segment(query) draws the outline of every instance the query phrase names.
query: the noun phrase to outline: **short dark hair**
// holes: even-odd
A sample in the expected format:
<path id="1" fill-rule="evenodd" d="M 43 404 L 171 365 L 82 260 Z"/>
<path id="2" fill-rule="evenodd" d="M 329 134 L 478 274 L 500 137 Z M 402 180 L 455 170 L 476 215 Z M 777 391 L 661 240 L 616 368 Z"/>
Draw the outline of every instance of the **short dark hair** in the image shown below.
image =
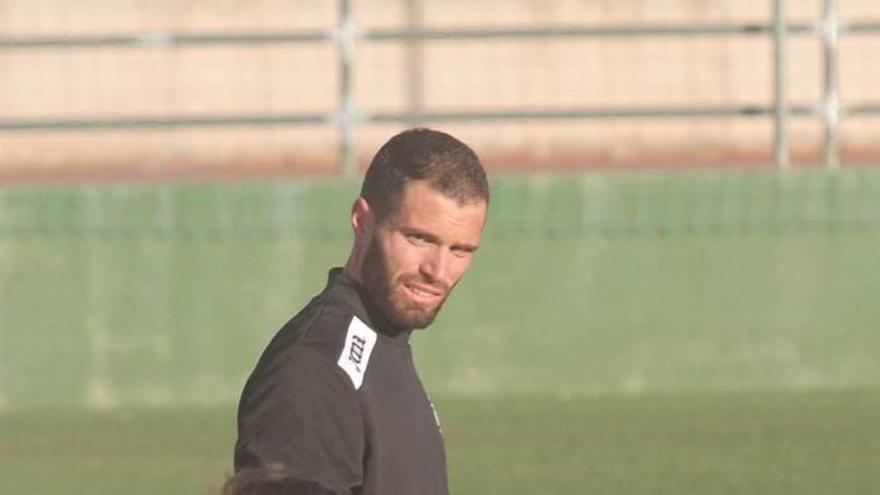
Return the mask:
<path id="1" fill-rule="evenodd" d="M 300 480 L 290 475 L 281 465 L 273 464 L 267 466 L 242 469 L 227 480 L 222 489 L 222 495 L 332 495 L 334 492 L 315 482 Z"/>
<path id="2" fill-rule="evenodd" d="M 378 151 L 367 170 L 360 194 L 371 205 L 379 219 L 383 219 L 397 207 L 405 186 L 411 181 L 424 180 L 441 193 L 463 205 L 489 200 L 489 189 L 485 171 L 476 154 L 470 147 L 447 133 L 426 128 L 414 128 L 402 132 L 389 139 Z"/>

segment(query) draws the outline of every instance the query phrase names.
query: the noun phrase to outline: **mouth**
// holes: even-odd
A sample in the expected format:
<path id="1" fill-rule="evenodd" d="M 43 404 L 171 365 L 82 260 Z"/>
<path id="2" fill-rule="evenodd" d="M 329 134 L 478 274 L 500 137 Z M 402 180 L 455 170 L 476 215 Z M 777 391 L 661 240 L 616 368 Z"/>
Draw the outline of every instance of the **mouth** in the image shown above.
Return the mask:
<path id="1" fill-rule="evenodd" d="M 435 287 L 428 285 L 410 282 L 405 282 L 403 286 L 409 298 L 415 302 L 427 305 L 433 305 L 442 300 L 445 295 L 445 292 Z"/>

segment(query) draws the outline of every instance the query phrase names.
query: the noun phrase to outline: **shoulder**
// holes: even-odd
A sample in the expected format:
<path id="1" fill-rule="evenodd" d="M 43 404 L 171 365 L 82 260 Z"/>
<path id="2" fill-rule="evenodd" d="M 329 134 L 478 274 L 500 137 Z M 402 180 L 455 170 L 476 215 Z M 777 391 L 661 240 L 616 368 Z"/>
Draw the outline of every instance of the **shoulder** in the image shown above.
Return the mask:
<path id="1" fill-rule="evenodd" d="M 312 349 L 301 345 L 292 345 L 268 357 L 264 357 L 249 378 L 244 388 L 238 407 L 240 433 L 245 437 L 262 434 L 266 427 L 276 428 L 292 421 L 304 424 L 311 424 L 319 418 L 344 417 L 360 417 L 360 408 L 356 390 L 344 372 L 334 363 Z"/>
<path id="2" fill-rule="evenodd" d="M 368 318 L 359 316 L 365 311 L 359 301 L 346 290 L 334 290 L 330 287 L 314 299 L 301 311 L 283 326 L 264 352 L 261 362 L 275 358 L 284 358 L 289 347 L 305 347 L 323 357 L 326 361 L 335 365 L 347 375 L 356 389 L 360 388 L 365 370 L 369 364 L 372 351 L 378 340 L 378 334 L 371 326 Z"/>
<path id="3" fill-rule="evenodd" d="M 260 402 L 268 399 L 299 400 L 304 397 L 323 398 L 338 397 L 334 402 L 347 403 L 354 390 L 345 373 L 332 361 L 309 346 L 293 343 L 292 344 L 267 350 L 248 379 L 242 395 L 242 406 Z"/>
<path id="4" fill-rule="evenodd" d="M 298 346 L 304 347 L 313 351 L 346 375 L 355 390 L 360 389 L 375 346 L 379 335 L 366 323 L 355 314 L 348 312 L 343 312 L 338 314 L 329 314 L 317 320 L 313 328 L 304 335 Z"/>
<path id="5" fill-rule="evenodd" d="M 291 345 L 262 363 L 248 381 L 238 407 L 238 437 L 235 450 L 235 464 L 237 469 L 274 463 L 281 463 L 303 479 L 316 481 L 328 486 L 355 486 L 362 482 L 361 462 L 365 439 L 363 414 L 356 391 L 342 370 L 311 348 L 300 345 Z"/>
<path id="6" fill-rule="evenodd" d="M 261 355 L 258 367 L 266 360 L 270 360 L 284 354 L 286 350 L 294 346 L 302 346 L 310 348 L 332 361 L 343 347 L 347 326 L 354 313 L 344 302 L 336 299 L 326 290 L 313 299 L 286 323 L 280 329 L 273 337 Z"/>
<path id="7" fill-rule="evenodd" d="M 315 299 L 301 312 L 289 321 L 275 336 L 262 354 L 248 382 L 247 390 L 255 385 L 251 382 L 286 380 L 301 380 L 320 381 L 316 375 L 327 375 L 335 378 L 342 377 L 354 391 L 360 388 L 374 348 L 378 339 L 377 333 L 345 305 L 329 300 Z"/>

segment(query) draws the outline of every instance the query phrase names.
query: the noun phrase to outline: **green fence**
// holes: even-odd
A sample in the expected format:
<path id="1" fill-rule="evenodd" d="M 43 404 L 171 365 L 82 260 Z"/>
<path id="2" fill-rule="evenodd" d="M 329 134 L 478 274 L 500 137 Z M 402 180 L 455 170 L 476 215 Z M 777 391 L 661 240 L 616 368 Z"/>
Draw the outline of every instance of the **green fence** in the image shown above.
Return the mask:
<path id="1" fill-rule="evenodd" d="M 869 170 L 791 172 L 782 174 L 766 172 L 719 171 L 611 173 L 582 175 L 529 175 L 504 177 L 493 181 L 493 206 L 488 231 L 490 238 L 529 235 L 579 237 L 697 233 L 780 232 L 819 228 L 876 227 L 880 222 L 880 172 Z M 213 184 L 37 186 L 0 188 L 0 235 L 5 241 L 68 238 L 200 240 L 237 240 L 332 239 L 347 238 L 349 230 L 345 218 L 358 185 L 336 179 L 270 183 L 223 183 Z"/>
<path id="2" fill-rule="evenodd" d="M 498 177 L 493 182 L 493 199 L 486 239 L 474 266 L 434 327 L 414 339 L 422 375 L 434 394 L 569 394 L 777 388 L 880 386 L 880 310 L 873 300 L 880 290 L 880 172 L 866 169 L 832 172 L 698 172 Z M 327 268 L 344 262 L 351 242 L 346 216 L 358 186 L 337 180 L 306 180 L 294 182 L 143 185 L 20 186 L 0 189 L 0 409 L 234 402 L 250 367 L 272 333 L 323 284 Z"/>

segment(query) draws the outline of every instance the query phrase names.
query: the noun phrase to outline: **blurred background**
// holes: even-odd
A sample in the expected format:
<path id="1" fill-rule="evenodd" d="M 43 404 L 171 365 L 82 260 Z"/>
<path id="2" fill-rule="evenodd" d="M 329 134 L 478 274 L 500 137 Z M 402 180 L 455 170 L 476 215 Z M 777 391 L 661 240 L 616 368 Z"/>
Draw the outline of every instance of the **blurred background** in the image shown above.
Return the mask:
<path id="1" fill-rule="evenodd" d="M 867 413 L 880 403 L 880 310 L 872 300 L 880 290 L 880 117 L 880 5 L 869 0 L 496 0 L 478 3 L 455 0 L 79 0 L 0 0 L 0 450 L 5 493 L 115 491 L 214 493 L 231 467 L 235 404 L 245 379 L 271 335 L 324 284 L 328 268 L 344 263 L 351 241 L 346 219 L 364 169 L 382 142 L 407 126 L 426 125 L 452 133 L 475 148 L 491 175 L 493 201 L 486 237 L 477 261 L 433 328 L 413 339 L 420 373 L 447 419 L 453 486 L 460 493 L 570 493 L 589 488 L 607 493 L 676 493 L 697 485 L 701 493 L 728 493 L 745 482 L 749 493 L 860 493 L 879 485 L 880 437 Z M 758 418 L 730 436 L 773 437 L 774 419 L 818 410 L 817 424 L 798 423 L 760 451 L 771 459 L 795 438 L 846 444 L 831 472 L 813 468 L 817 457 L 785 458 L 789 470 L 735 471 L 720 443 L 646 459 L 639 478 L 639 440 L 614 437 L 627 413 L 636 425 L 676 424 L 685 414 L 731 424 L 733 418 Z M 585 416 L 624 449 L 603 469 L 588 471 L 558 443 L 574 437 L 580 450 L 597 439 L 569 426 Z M 669 437 L 647 434 L 669 450 L 696 432 L 686 421 Z M 486 462 L 526 467 L 486 484 Z M 526 422 L 536 429 L 531 447 L 506 448 Z M 460 425 L 506 424 L 490 440 Z M 829 429 L 825 421 L 843 417 L 853 429 Z M 755 451 L 733 459 L 757 469 Z M 593 461 L 601 447 L 578 454 Z"/>

